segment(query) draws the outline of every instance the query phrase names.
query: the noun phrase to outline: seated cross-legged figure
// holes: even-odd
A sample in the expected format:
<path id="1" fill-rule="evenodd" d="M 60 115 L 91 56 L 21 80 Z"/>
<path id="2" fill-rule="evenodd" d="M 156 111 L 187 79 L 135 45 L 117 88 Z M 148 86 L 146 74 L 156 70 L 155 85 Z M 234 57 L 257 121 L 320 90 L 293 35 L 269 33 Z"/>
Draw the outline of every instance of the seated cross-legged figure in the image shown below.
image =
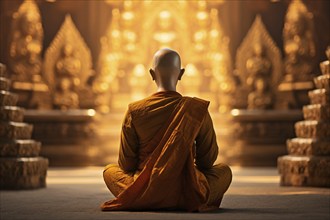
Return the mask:
<path id="1" fill-rule="evenodd" d="M 129 210 L 170 210 L 203 211 L 213 210 L 219 208 L 223 196 L 232 181 L 232 170 L 225 164 L 214 165 L 218 155 L 218 147 L 211 117 L 208 111 L 209 102 L 198 98 L 184 97 L 176 91 L 176 86 L 185 71 L 181 67 L 181 61 L 178 53 L 170 49 L 161 49 L 154 54 L 153 67 L 150 73 L 158 88 L 157 92 L 146 98 L 129 105 L 122 127 L 118 165 L 110 164 L 106 166 L 103 174 L 105 183 L 115 198 L 102 204 L 102 211 Z"/>

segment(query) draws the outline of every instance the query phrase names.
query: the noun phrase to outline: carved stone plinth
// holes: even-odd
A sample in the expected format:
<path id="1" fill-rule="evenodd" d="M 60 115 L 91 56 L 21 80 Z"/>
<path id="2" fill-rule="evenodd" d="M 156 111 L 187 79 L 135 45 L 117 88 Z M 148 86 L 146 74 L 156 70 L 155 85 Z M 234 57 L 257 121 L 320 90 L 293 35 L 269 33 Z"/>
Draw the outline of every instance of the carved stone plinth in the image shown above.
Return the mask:
<path id="1" fill-rule="evenodd" d="M 0 147 L 0 157 L 35 157 L 39 155 L 41 148 L 41 143 L 33 140 L 1 140 Z"/>
<path id="2" fill-rule="evenodd" d="M 50 159 L 51 166 L 63 166 L 88 165 L 90 164 L 91 156 L 89 151 L 92 146 L 91 141 L 95 136 L 94 125 L 95 111 L 91 109 L 81 110 L 75 110 L 71 109 L 66 111 L 56 110 L 47 110 L 42 111 L 38 110 L 25 110 L 25 121 L 34 125 L 33 138 L 41 141 L 43 145 L 41 153 Z"/>
<path id="3" fill-rule="evenodd" d="M 295 130 L 296 134 L 298 137 L 307 138 L 325 138 L 330 136 L 330 122 L 323 122 L 314 120 L 308 121 L 301 121 L 296 123 L 295 126 Z"/>
<path id="4" fill-rule="evenodd" d="M 0 106 L 15 106 L 18 100 L 18 96 L 17 95 L 7 91 L 1 90 L 0 93 Z"/>
<path id="5" fill-rule="evenodd" d="M 281 180 L 280 184 L 284 186 L 309 186 L 330 187 L 330 157 L 321 157 L 313 156 L 309 157 L 303 156 L 283 156 L 278 159 L 278 169 L 281 176 Z"/>
<path id="6" fill-rule="evenodd" d="M 0 121 L 9 121 L 18 122 L 22 122 L 24 117 L 24 110 L 21 108 L 14 106 L 3 106 L 5 107 L 0 107 Z"/>
<path id="7" fill-rule="evenodd" d="M 287 140 L 287 149 L 289 154 L 292 155 L 301 155 L 299 156 L 314 155 L 318 156 L 322 155 L 325 156 L 330 155 L 330 140 L 315 139 L 309 138 L 295 138 Z"/>
<path id="8" fill-rule="evenodd" d="M 5 138 L 12 139 L 30 139 L 32 134 L 33 126 L 29 124 L 17 122 L 1 122 L 0 125 L 0 136 Z"/>
<path id="9" fill-rule="evenodd" d="M 233 148 L 237 148 L 235 151 L 235 159 L 240 161 L 240 165 L 245 166 L 272 166 L 276 165 L 277 157 L 286 153 L 286 149 L 285 144 L 287 139 L 294 137 L 294 123 L 302 119 L 302 112 L 293 110 L 241 110 L 235 109 L 230 112 L 232 117 L 231 122 L 233 129 L 230 136 L 236 140 L 233 144 Z"/>
<path id="10" fill-rule="evenodd" d="M 40 157 L 24 158 L 12 158 L 6 157 L 8 158 L 0 158 L 0 176 L 3 178 L 0 178 L 0 188 L 13 189 L 30 189 L 44 187 L 46 186 L 46 177 L 48 165 L 48 160 L 44 158 Z"/>
<path id="11" fill-rule="evenodd" d="M 310 120 L 325 121 L 330 121 L 330 106 L 328 105 L 315 104 L 313 105 L 308 105 L 303 107 L 303 111 L 304 117 L 306 120 Z"/>

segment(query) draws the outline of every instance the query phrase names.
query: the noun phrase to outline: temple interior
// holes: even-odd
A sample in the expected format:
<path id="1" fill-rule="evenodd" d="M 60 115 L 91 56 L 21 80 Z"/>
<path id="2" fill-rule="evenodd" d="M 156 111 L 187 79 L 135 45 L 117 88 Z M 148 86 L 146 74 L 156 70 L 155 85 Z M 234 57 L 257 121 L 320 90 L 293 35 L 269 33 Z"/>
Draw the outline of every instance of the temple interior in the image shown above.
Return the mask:
<path id="1" fill-rule="evenodd" d="M 149 72 L 154 52 L 162 48 L 172 48 L 180 54 L 185 72 L 177 87 L 179 93 L 186 96 L 194 96 L 210 101 L 209 109 L 213 122 L 219 147 L 218 163 L 225 163 L 232 167 L 234 172 L 233 187 L 229 190 L 227 198 L 219 212 L 205 215 L 183 215 L 176 213 L 141 213 L 141 219 L 218 219 L 224 213 L 224 219 L 304 219 L 330 219 L 330 12 L 330 1 L 320 0 L 139 0 L 1 0 L 0 5 L 0 161 L 0 219 L 138 219 L 134 214 L 122 212 L 117 215 L 95 214 L 99 203 L 108 195 L 101 175 L 103 167 L 110 163 L 117 163 L 122 123 L 128 104 L 157 92 Z M 58 207 L 39 213 L 38 206 L 46 210 L 52 201 L 44 201 L 48 193 L 53 196 Z M 61 200 L 81 200 L 96 195 L 91 201 L 79 206 L 78 201 L 69 203 L 68 208 L 61 205 Z M 252 205 L 244 206 L 250 198 L 262 211 Z M 73 215 L 85 208 L 85 214 Z M 29 196 L 34 202 L 29 205 Z M 300 201 L 307 199 L 299 205 L 295 205 Z M 57 213 L 61 209 L 66 211 Z"/>

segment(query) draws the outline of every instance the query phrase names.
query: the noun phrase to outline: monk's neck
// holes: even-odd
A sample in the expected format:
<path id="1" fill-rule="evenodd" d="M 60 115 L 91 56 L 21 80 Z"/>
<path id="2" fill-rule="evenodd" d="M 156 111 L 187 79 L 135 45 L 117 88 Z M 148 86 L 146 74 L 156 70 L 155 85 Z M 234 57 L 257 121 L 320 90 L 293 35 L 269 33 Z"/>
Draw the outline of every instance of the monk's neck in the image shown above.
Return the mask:
<path id="1" fill-rule="evenodd" d="M 161 86 L 159 86 L 157 90 L 157 92 L 168 91 L 172 91 L 176 92 L 176 87 L 174 86 L 175 87 L 171 86 L 167 87 Z"/>

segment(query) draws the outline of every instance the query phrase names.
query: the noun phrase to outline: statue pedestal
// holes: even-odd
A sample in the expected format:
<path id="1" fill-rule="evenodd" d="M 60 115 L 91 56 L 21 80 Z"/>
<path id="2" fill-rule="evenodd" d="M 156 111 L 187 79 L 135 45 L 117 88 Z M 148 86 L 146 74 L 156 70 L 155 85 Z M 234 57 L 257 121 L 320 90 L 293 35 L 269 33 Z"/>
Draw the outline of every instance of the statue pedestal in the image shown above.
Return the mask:
<path id="1" fill-rule="evenodd" d="M 278 87 L 279 92 L 278 93 L 278 98 L 279 108 L 284 109 L 301 109 L 303 105 L 307 105 L 309 102 L 308 91 L 309 91 L 314 88 L 314 85 L 312 81 L 307 81 L 305 82 L 282 82 Z"/>
<path id="2" fill-rule="evenodd" d="M 34 139 L 42 140 L 43 146 L 41 153 L 48 158 L 49 158 L 51 166 L 79 166 L 90 165 L 92 162 L 91 151 L 90 153 L 91 145 L 91 138 L 94 137 L 93 120 L 96 114 L 93 109 L 84 109 L 78 110 L 69 110 L 65 111 L 55 110 L 25 110 L 25 121 L 33 124 L 34 128 L 32 135 Z"/>
<path id="3" fill-rule="evenodd" d="M 26 82 L 14 81 L 12 84 L 12 91 L 17 94 L 19 98 L 18 101 L 18 105 L 24 107 L 28 108 L 45 109 L 50 109 L 51 107 L 51 98 L 48 87 L 47 85 L 41 82 Z"/>
<path id="4" fill-rule="evenodd" d="M 233 145 L 231 158 L 227 159 L 234 165 L 249 166 L 276 166 L 277 161 L 277 157 L 286 153 L 286 149 L 285 144 L 287 139 L 294 136 L 294 123 L 302 119 L 302 112 L 299 110 L 243 110 L 235 109 L 231 111 L 231 121 L 233 125 L 233 130 L 231 131 L 233 140 Z"/>

